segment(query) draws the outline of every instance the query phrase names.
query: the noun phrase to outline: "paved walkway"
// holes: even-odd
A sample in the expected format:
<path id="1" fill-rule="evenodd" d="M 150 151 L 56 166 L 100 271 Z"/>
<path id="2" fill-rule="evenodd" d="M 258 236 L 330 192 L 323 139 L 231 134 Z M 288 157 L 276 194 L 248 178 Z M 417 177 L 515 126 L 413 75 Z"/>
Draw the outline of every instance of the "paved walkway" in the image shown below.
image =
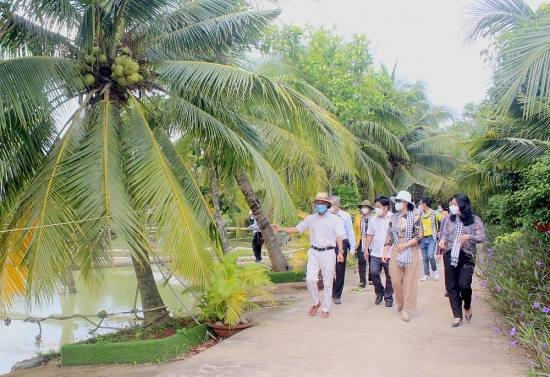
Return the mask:
<path id="1" fill-rule="evenodd" d="M 520 357 L 517 350 L 510 351 L 505 335 L 494 333 L 492 316 L 480 299 L 474 301 L 472 322 L 464 324 L 458 328 L 451 328 L 452 316 L 448 302 L 444 295 L 443 273 L 440 281 L 419 282 L 418 301 L 418 311 L 410 312 L 411 322 L 404 323 L 395 307 L 387 308 L 383 305 L 374 305 L 375 298 L 372 286 L 361 292 L 348 292 L 347 288 L 356 286 L 359 281 L 354 267 L 347 271 L 345 291 L 342 298 L 342 305 L 331 305 L 330 319 L 320 319 L 320 310 L 314 318 L 307 313 L 311 305 L 309 297 L 250 328 L 189 359 L 172 364 L 158 377 L 209 376 L 270 376 L 299 377 L 396 376 L 413 377 L 450 376 L 470 377 L 494 376 L 502 377 L 525 376 L 526 360 Z M 477 289 L 473 296 L 482 294 Z"/>

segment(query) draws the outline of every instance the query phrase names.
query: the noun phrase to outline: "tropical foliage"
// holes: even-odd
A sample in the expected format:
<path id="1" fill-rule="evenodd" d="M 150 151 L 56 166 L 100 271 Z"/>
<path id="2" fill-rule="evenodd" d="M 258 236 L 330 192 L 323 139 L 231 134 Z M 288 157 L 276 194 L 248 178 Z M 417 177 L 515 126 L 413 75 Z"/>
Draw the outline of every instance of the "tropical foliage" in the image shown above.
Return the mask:
<path id="1" fill-rule="evenodd" d="M 237 264 L 237 259 L 243 253 L 233 252 L 222 257 L 221 261 L 214 266 L 211 277 L 207 284 L 202 297 L 204 304 L 200 306 L 203 312 L 205 318 L 222 321 L 226 325 L 233 326 L 237 325 L 242 320 L 242 316 L 245 310 L 257 309 L 260 302 L 265 302 L 274 303 L 271 294 L 265 289 L 273 284 L 266 273 L 268 269 L 265 265 L 256 263 L 245 265 L 241 265 Z M 253 301 L 257 299 L 260 301 Z"/>
<path id="2" fill-rule="evenodd" d="M 69 2 L 28 0 L 4 2 L 0 32 L 0 105 L 2 112 L 0 119 L 2 169 L 0 194 L 3 230 L 0 251 L 0 275 L 3 305 L 24 289 L 28 302 L 43 303 L 51 297 L 68 269 L 82 268 L 81 278 L 92 287 L 101 283 L 101 269 L 93 268 L 109 257 L 114 238 L 131 252 L 147 322 L 166 317 L 166 310 L 154 283 L 149 257 L 160 253 L 172 259 L 171 271 L 196 284 L 209 282 L 212 264 L 217 256 L 218 233 L 193 171 L 181 146 L 193 145 L 199 153 L 207 153 L 224 177 L 250 175 L 252 182 L 261 182 L 268 207 L 273 202 L 282 215 L 295 212 L 278 167 L 301 161 L 293 170 L 299 179 L 317 168 L 317 160 L 322 155 L 324 165 L 335 171 L 346 171 L 339 150 L 351 150 L 347 132 L 327 110 L 327 102 L 322 96 L 312 99 L 310 87 L 243 69 L 238 57 L 259 39 L 260 33 L 280 12 L 276 10 L 258 10 L 241 0 L 76 1 Z M 60 131 L 55 128 L 56 121 L 63 117 L 69 119 Z M 300 148 L 282 148 L 287 143 L 297 144 Z"/>
<path id="3" fill-rule="evenodd" d="M 432 193 L 448 191 L 452 185 L 448 178 L 450 173 L 464 162 L 465 153 L 459 145 L 460 137 L 456 135 L 440 136 L 445 131 L 439 126 L 455 118 L 450 108 L 435 105 L 426 97 L 425 83 L 419 81 L 412 84 L 397 78 L 395 66 L 391 73 L 384 65 L 380 72 L 375 72 L 372 55 L 369 51 L 369 42 L 365 35 L 355 35 L 348 41 L 331 29 L 300 28 L 295 26 L 286 26 L 281 29 L 272 29 L 262 41 L 261 49 L 267 52 L 278 52 L 284 54 L 288 63 L 298 68 L 306 81 L 321 91 L 333 104 L 340 120 L 358 139 L 360 151 L 356 157 L 357 172 L 355 176 L 339 176 L 328 169 L 326 173 L 331 183 L 345 182 L 357 180 L 361 194 L 372 197 L 376 193 L 387 193 L 400 189 L 411 189 L 415 184 L 422 192 L 425 188 Z"/>

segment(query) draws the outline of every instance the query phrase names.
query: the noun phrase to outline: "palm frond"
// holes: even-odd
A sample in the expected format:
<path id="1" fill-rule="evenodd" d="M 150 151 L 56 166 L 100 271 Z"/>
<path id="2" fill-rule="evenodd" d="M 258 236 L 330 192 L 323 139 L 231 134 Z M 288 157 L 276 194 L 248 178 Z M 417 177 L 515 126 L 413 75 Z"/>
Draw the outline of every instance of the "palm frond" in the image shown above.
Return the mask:
<path id="1" fill-rule="evenodd" d="M 150 126 L 141 104 L 130 92 L 132 107 L 128 122 L 123 133 L 123 137 L 126 142 L 127 148 L 125 152 L 127 160 L 128 187 L 135 207 L 141 209 L 149 209 L 149 222 L 158 224 L 158 230 L 156 236 L 163 254 L 174 258 L 171 267 L 174 273 L 184 276 L 189 282 L 198 283 L 205 281 L 214 256 L 218 252 L 208 236 L 209 223 L 200 223 L 194 213 L 194 208 L 189 201 L 169 161 L 163 152 Z M 158 132 L 165 132 L 159 129 Z"/>
<path id="2" fill-rule="evenodd" d="M 198 55 L 206 55 L 211 54 L 222 47 L 227 46 L 240 45 L 252 43 L 258 40 L 261 35 L 260 31 L 268 26 L 272 20 L 278 16 L 280 12 L 279 10 L 258 10 L 256 11 L 247 11 L 222 15 L 178 28 L 174 30 L 166 31 L 152 40 L 149 44 L 155 53 L 162 56 L 167 52 L 174 54 L 185 54 L 194 53 Z"/>
<path id="3" fill-rule="evenodd" d="M 39 56 L 35 57 L 27 57 L 8 60 L 0 60 L 0 134 L 7 126 L 8 119 L 3 115 L 12 111 L 14 116 L 24 123 L 31 113 L 36 117 L 47 118 L 51 117 L 51 111 L 84 88 L 79 72 L 72 61 L 59 58 Z"/>
<path id="4" fill-rule="evenodd" d="M 358 135 L 361 139 L 365 139 L 368 141 L 372 141 L 379 144 L 390 154 L 398 158 L 406 160 L 409 158 L 407 150 L 397 136 L 386 128 L 375 122 L 359 122 L 354 125 L 357 129 Z"/>
<path id="5" fill-rule="evenodd" d="M 51 56 L 58 55 L 64 55 L 76 49 L 68 38 L 59 33 L 51 31 L 16 14 L 12 14 L 8 21 L 2 27 L 7 29 L 0 40 L 0 56 L 3 55 L 19 56 L 23 55 L 47 55 Z"/>
<path id="6" fill-rule="evenodd" d="M 471 16 L 464 22 L 463 26 L 466 32 L 465 41 L 472 42 L 480 37 L 492 36 L 505 30 L 512 29 L 521 21 L 535 14 L 525 0 L 477 0 L 475 3 L 467 7 L 467 13 Z"/>
<path id="7" fill-rule="evenodd" d="M 83 137 L 81 124 L 86 118 L 85 109 L 90 98 L 94 93 L 92 92 L 74 115 L 66 132 L 56 145 L 35 177 L 30 181 L 22 195 L 22 202 L 8 228 L 14 230 L 3 235 L 1 249 L 13 254 L 15 258 L 21 258 L 21 266 L 28 269 L 26 296 L 28 304 L 32 300 L 40 306 L 50 301 L 56 292 L 56 284 L 63 281 L 65 272 L 72 266 L 72 250 L 83 250 L 88 247 L 82 241 L 80 228 L 74 208 L 67 201 L 66 180 L 71 170 L 66 161 L 73 155 Z"/>
<path id="8" fill-rule="evenodd" d="M 504 166 L 516 167 L 521 166 L 526 166 L 533 163 L 536 158 L 546 153 L 550 150 L 550 141 L 545 141 L 533 139 L 507 138 L 483 138 L 464 143 L 466 147 L 470 152 L 470 156 L 474 159 L 484 161 L 488 163 L 497 164 Z"/>

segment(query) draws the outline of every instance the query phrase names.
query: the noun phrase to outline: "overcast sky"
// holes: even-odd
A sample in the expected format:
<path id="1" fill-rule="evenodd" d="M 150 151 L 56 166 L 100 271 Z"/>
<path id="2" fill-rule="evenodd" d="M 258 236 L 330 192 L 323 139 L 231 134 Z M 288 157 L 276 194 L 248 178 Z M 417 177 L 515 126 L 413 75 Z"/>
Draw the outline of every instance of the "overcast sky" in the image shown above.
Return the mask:
<path id="1" fill-rule="evenodd" d="M 484 98 L 491 73 L 479 53 L 488 43 L 485 39 L 472 45 L 463 45 L 464 34 L 461 23 L 465 17 L 465 7 L 476 0 L 279 0 L 279 5 L 283 10 L 280 18 L 284 23 L 302 26 L 309 23 L 315 26 L 337 26 L 337 32 L 348 36 L 357 33 L 365 33 L 371 42 L 371 50 L 377 63 L 382 62 L 391 68 L 396 60 L 398 61 L 398 75 L 413 82 L 420 78 L 428 83 L 428 94 L 434 103 L 448 105 L 460 113 L 464 105 L 470 101 L 478 102 Z M 539 0 L 527 0 L 528 4 L 534 9 L 544 2 Z"/>

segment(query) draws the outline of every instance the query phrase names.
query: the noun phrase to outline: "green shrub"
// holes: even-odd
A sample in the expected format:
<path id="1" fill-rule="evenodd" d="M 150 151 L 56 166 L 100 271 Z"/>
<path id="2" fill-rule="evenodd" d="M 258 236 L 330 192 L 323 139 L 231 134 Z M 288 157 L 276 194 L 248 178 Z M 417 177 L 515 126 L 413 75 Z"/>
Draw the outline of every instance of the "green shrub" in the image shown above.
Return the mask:
<path id="1" fill-rule="evenodd" d="M 92 344 L 85 344 L 81 343 L 67 344 L 61 346 L 61 362 L 63 366 L 86 365 L 94 365 L 134 363 L 142 364 L 143 363 L 168 360 L 186 352 L 192 347 L 203 342 L 206 338 L 207 326 L 208 325 L 204 324 L 166 338 L 155 340 L 113 343 L 103 342 Z"/>
<path id="2" fill-rule="evenodd" d="M 492 243 L 483 257 L 478 258 L 478 264 L 481 271 L 479 275 L 482 280 L 481 284 L 490 291 L 487 301 L 493 310 L 500 314 L 511 330 L 505 330 L 509 334 L 511 347 L 524 346 L 532 356 L 531 367 L 531 373 L 550 373 L 550 367 L 550 303 L 550 237 L 532 228 L 524 228 L 518 231 L 497 237 Z"/>
<path id="3" fill-rule="evenodd" d="M 273 272 L 267 274 L 268 278 L 274 283 L 295 282 L 300 282 L 304 281 L 305 271 L 301 270 L 303 271 L 296 271 L 298 272 L 293 271 Z"/>

